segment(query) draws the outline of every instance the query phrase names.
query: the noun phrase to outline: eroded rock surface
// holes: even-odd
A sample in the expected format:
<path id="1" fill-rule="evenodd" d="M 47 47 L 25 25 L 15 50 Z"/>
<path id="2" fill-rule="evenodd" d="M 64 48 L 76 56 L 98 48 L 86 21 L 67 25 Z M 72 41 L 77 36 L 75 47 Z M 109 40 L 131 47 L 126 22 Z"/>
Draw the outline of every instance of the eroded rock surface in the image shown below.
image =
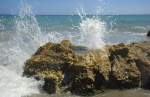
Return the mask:
<path id="1" fill-rule="evenodd" d="M 145 42 L 129 44 L 125 45 L 126 44 L 121 44 L 109 46 L 107 46 L 102 50 L 98 49 L 94 50 L 91 50 L 85 47 L 72 45 L 69 40 L 63 40 L 60 44 L 48 43 L 38 49 L 36 53 L 28 60 L 26 61 L 24 69 L 24 75 L 28 76 L 29 77 L 34 77 L 38 79 L 44 79 L 45 83 L 43 87 L 48 93 L 56 93 L 60 89 L 63 87 L 67 87 L 66 90 L 71 92 L 74 93 L 80 94 L 81 93 L 94 93 L 95 90 L 100 89 L 103 87 L 108 88 L 132 88 L 137 87 L 140 85 L 145 88 L 150 88 L 149 86 L 150 82 L 150 42 Z"/>

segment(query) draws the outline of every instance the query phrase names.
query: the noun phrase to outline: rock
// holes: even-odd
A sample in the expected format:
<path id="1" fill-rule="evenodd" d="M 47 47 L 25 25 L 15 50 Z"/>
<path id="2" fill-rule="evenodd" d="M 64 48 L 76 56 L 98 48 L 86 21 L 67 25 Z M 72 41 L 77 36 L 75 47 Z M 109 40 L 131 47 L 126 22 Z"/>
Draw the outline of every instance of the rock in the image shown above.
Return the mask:
<path id="1" fill-rule="evenodd" d="M 73 51 L 67 47 L 62 46 L 64 45 L 58 44 L 47 43 L 47 44 L 39 48 L 35 54 L 28 60 L 27 59 L 26 64 L 24 70 L 24 74 L 27 75 L 34 75 L 39 72 L 41 71 L 50 70 L 61 71 L 64 67 L 64 65 L 69 64 L 73 64 L 75 60 L 75 55 Z"/>
<path id="2" fill-rule="evenodd" d="M 150 31 L 148 31 L 147 36 L 150 37 Z"/>
<path id="3" fill-rule="evenodd" d="M 70 71 L 72 79 L 71 83 L 71 87 L 69 88 L 71 88 L 71 92 L 74 93 L 78 94 L 83 93 L 87 93 L 85 94 L 93 92 L 94 86 L 95 76 L 93 72 L 92 68 L 87 68 L 83 66 L 79 66 L 81 65 L 77 66 L 72 66 L 71 69 L 71 73 Z"/>
<path id="4" fill-rule="evenodd" d="M 129 46 L 122 44 L 118 44 L 120 45 L 115 45 L 109 48 L 110 55 L 109 58 L 111 63 L 110 80 L 110 86 L 113 88 L 129 88 L 138 87 L 140 80 L 140 72 L 137 67 L 135 63 L 135 59 L 134 57 L 136 56 L 131 56 L 132 52 L 133 53 L 130 49 Z"/>
<path id="5" fill-rule="evenodd" d="M 136 56 L 131 56 L 132 52 L 133 53 L 128 45 L 120 44 L 119 45 L 115 45 L 109 48 L 110 55 L 109 58 L 111 63 L 110 80 L 110 86 L 113 88 L 129 88 L 138 87 L 140 80 L 140 72 L 137 67 L 135 63 L 135 59 L 134 57 Z"/>
<path id="6" fill-rule="evenodd" d="M 28 60 L 27 59 L 26 64 L 24 68 L 24 75 L 28 76 L 32 76 L 37 78 L 41 78 L 45 80 L 45 84 L 43 88 L 49 93 L 53 93 L 57 92 L 57 91 L 60 87 L 61 86 L 61 82 L 63 79 L 64 74 L 63 69 L 67 64 L 71 64 L 70 65 L 74 63 L 76 58 L 74 58 L 74 53 L 69 47 L 65 47 L 66 44 L 54 44 L 49 42 L 49 43 L 46 44 L 38 49 L 36 53 Z M 59 81 L 57 80 L 58 78 L 59 80 Z"/>
<path id="7" fill-rule="evenodd" d="M 87 94 L 91 93 L 94 94 L 94 91 L 99 89 L 106 88 L 132 88 L 137 87 L 140 85 L 145 88 L 150 88 L 149 86 L 150 82 L 150 42 L 145 42 L 129 44 L 122 44 L 106 46 L 103 50 L 98 49 L 94 50 L 91 50 L 86 47 L 72 45 L 70 41 L 66 40 L 63 40 L 60 44 L 52 43 L 48 43 L 43 46 L 40 47 L 37 51 L 31 58 L 26 61 L 24 68 L 24 75 L 30 77 L 34 77 L 37 79 L 44 79 L 45 83 L 43 87 L 44 90 L 51 94 L 52 93 L 56 93 L 63 87 L 67 87 L 66 90 L 76 94 Z"/>
<path id="8" fill-rule="evenodd" d="M 144 42 L 140 43 L 134 44 L 132 48 L 131 49 L 133 53 L 131 56 L 135 56 L 135 62 L 141 73 L 141 87 L 145 88 L 150 89 L 150 79 L 149 81 L 150 77 L 150 42 Z"/>
<path id="9" fill-rule="evenodd" d="M 68 40 L 62 40 L 60 44 L 64 45 L 66 47 L 71 47 L 72 45 L 72 43 Z"/>
<path id="10" fill-rule="evenodd" d="M 149 70 L 145 69 L 150 67 L 150 55 L 149 57 L 150 49 L 150 42 L 145 42 L 141 43 L 135 43 L 127 45 L 122 44 L 116 45 L 113 46 L 109 48 L 110 56 L 109 56 L 111 64 L 110 83 L 112 84 L 109 86 L 125 88 L 130 88 L 137 87 L 141 84 L 143 88 L 145 85 L 147 86 L 145 81 L 149 81 L 146 79 L 149 78 L 149 74 L 150 74 Z"/>
<path id="11" fill-rule="evenodd" d="M 57 93 L 55 92 L 59 91 L 59 87 L 61 87 L 61 83 L 63 79 L 63 75 L 61 71 L 48 70 L 46 71 L 47 70 L 39 72 L 33 77 L 39 78 L 42 79 L 40 78 L 44 79 L 45 83 L 43 87 L 43 89 L 47 91 L 49 93 Z"/>
<path id="12" fill-rule="evenodd" d="M 104 55 L 102 56 L 102 51 L 98 50 L 99 51 L 89 51 L 85 53 L 79 54 L 76 55 L 77 59 L 76 63 L 72 65 L 69 65 L 69 69 L 66 69 L 65 74 L 65 82 L 67 82 L 67 84 L 71 84 L 70 87 L 71 92 L 74 93 L 79 94 L 83 93 L 86 94 L 93 93 L 95 89 L 100 89 L 104 80 L 108 80 L 109 70 L 109 66 L 110 68 L 108 59 L 109 60 L 107 56 L 103 56 L 105 55 L 105 52 L 103 52 Z M 102 63 L 103 65 L 100 64 Z M 104 61 L 101 61 L 102 60 Z M 97 78 L 98 77 L 100 78 Z"/>
<path id="13" fill-rule="evenodd" d="M 26 61 L 24 69 L 24 75 L 28 76 L 29 77 L 31 76 L 40 79 L 44 79 L 45 83 L 43 88 L 49 93 L 54 93 L 58 91 L 61 86 L 68 86 L 68 87 L 72 93 L 87 92 L 91 91 L 92 93 L 95 87 L 100 88 L 102 84 L 101 83 L 104 79 L 108 80 L 109 71 L 110 66 L 109 65 L 108 56 L 104 56 L 107 55 L 105 51 L 100 50 L 90 51 L 88 48 L 80 46 L 75 46 L 71 44 L 69 40 L 63 40 L 60 44 L 48 43 L 38 49 L 36 53 L 28 60 Z M 97 78 L 98 76 L 102 76 L 101 78 Z M 60 82 L 57 81 L 57 79 L 60 79 Z"/>

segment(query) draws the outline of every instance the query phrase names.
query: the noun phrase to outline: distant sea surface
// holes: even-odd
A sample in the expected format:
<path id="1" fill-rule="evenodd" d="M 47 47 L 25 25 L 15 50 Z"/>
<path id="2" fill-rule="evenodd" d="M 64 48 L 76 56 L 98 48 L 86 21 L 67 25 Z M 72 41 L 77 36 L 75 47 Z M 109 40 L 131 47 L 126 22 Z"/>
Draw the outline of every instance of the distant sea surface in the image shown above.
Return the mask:
<path id="1" fill-rule="evenodd" d="M 146 39 L 142 35 L 146 34 L 150 29 L 150 15 L 108 15 L 96 16 L 88 15 L 90 16 L 86 16 L 86 18 L 93 18 L 105 23 L 105 31 L 110 34 L 109 35 L 105 40 L 109 42 L 115 43 L 116 42 L 127 42 L 127 40 L 135 41 L 136 40 Z M 67 32 L 71 33 L 76 34 L 79 32 L 80 28 L 80 24 L 81 24 L 83 20 L 81 17 L 82 16 L 74 15 L 39 15 L 35 17 L 38 23 L 38 25 L 40 29 L 43 33 L 56 32 L 60 33 L 64 33 L 66 34 Z M 5 32 L 11 32 L 11 33 L 16 30 L 16 20 L 18 17 L 19 16 L 7 15 L 0 15 L 0 33 Z M 93 25 L 95 24 L 90 24 Z M 120 38 L 121 36 L 121 40 Z M 1 41 L 1 37 L 0 39 Z M 141 39 L 138 39 L 139 38 Z"/>
<path id="2" fill-rule="evenodd" d="M 103 15 L 101 16 L 96 16 L 96 18 L 102 21 L 106 22 L 109 31 L 110 30 L 121 32 L 140 32 L 138 33 L 147 32 L 149 29 L 150 31 L 150 15 Z M 72 31 L 77 30 L 76 27 L 80 25 L 78 24 L 82 21 L 80 16 L 76 15 L 38 15 L 36 16 L 35 16 L 38 22 L 41 29 L 45 31 Z M 14 28 L 16 19 L 17 16 L 9 15 L 0 15 L 0 30 L 10 30 Z M 94 17 L 91 15 L 85 17 L 92 18 Z"/>

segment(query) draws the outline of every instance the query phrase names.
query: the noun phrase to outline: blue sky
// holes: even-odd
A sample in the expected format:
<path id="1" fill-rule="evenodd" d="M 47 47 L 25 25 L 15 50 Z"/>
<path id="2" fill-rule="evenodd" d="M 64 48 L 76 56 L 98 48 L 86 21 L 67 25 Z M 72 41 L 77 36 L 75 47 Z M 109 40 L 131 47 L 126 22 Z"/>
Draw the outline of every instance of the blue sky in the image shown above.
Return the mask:
<path id="1" fill-rule="evenodd" d="M 77 9 L 81 9 L 82 8 L 84 9 L 86 13 L 91 14 L 96 14 L 99 8 L 101 14 L 150 14 L 150 0 L 102 0 L 104 1 L 100 0 L 26 0 L 28 4 L 30 4 L 32 7 L 34 13 L 37 14 L 49 14 L 47 15 L 54 14 L 75 14 L 77 13 Z M 20 0 L 0 0 L 0 14 L 16 14 L 19 12 L 20 4 Z"/>

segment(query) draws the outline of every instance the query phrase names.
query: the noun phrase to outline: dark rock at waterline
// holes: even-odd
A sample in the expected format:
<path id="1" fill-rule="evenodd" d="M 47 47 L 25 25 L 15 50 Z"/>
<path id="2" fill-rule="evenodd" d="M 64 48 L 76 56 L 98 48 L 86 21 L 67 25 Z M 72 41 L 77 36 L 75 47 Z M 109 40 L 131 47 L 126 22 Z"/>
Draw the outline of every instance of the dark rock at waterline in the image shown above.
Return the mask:
<path id="1" fill-rule="evenodd" d="M 148 31 L 147 36 L 150 37 L 150 31 Z"/>
<path id="2" fill-rule="evenodd" d="M 125 44 L 121 44 L 109 46 L 105 46 L 104 50 L 91 50 L 85 47 L 72 45 L 70 41 L 66 40 L 63 40 L 60 44 L 48 43 L 38 49 L 36 53 L 28 60 L 26 62 L 24 69 L 24 75 L 34 77 L 40 79 L 44 79 L 45 81 L 43 88 L 45 90 L 49 93 L 55 93 L 59 91 L 62 87 L 67 87 L 67 89 L 66 90 L 76 94 L 83 94 L 94 93 L 95 90 L 105 88 L 132 88 L 137 87 L 140 85 L 145 88 L 150 88 L 150 42 L 135 43 L 126 45 Z"/>

